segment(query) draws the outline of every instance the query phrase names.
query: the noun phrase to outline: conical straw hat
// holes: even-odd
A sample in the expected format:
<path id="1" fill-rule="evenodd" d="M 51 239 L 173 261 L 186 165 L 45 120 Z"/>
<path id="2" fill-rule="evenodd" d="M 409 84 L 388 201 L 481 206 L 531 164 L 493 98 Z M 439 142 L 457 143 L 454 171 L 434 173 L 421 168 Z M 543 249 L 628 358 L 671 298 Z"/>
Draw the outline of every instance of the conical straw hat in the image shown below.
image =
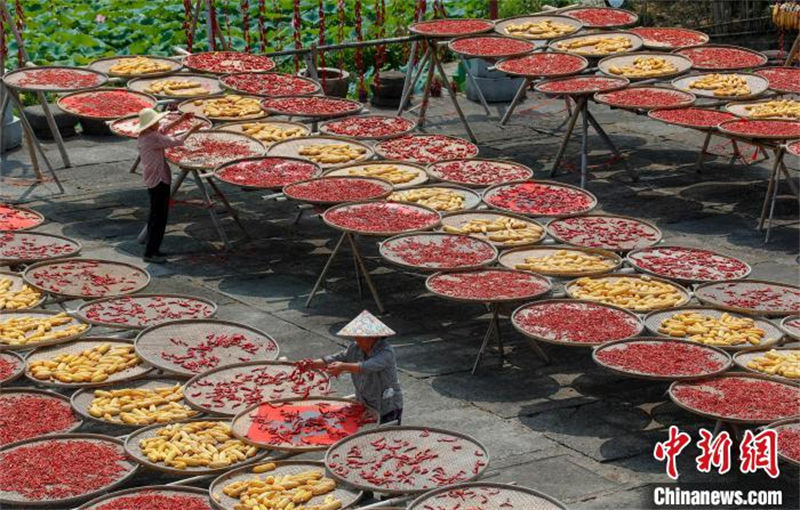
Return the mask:
<path id="1" fill-rule="evenodd" d="M 349 337 L 385 337 L 395 335 L 396 333 L 368 311 L 364 310 L 355 318 L 337 333 L 338 336 Z"/>

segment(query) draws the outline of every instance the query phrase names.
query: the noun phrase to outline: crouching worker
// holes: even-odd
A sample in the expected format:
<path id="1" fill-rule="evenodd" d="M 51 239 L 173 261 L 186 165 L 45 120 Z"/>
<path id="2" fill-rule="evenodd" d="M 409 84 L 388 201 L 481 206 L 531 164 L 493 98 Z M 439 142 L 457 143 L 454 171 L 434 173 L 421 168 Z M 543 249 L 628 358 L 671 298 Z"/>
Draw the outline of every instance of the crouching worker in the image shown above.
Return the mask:
<path id="1" fill-rule="evenodd" d="M 403 398 L 398 379 L 395 352 L 385 337 L 396 335 L 395 332 L 370 313 L 365 310 L 336 334 L 340 337 L 350 337 L 355 341 L 344 350 L 314 361 L 314 368 L 323 369 L 335 376 L 345 372 L 351 374 L 357 400 L 379 412 L 380 424 L 395 421 L 400 425 L 403 408 Z"/>

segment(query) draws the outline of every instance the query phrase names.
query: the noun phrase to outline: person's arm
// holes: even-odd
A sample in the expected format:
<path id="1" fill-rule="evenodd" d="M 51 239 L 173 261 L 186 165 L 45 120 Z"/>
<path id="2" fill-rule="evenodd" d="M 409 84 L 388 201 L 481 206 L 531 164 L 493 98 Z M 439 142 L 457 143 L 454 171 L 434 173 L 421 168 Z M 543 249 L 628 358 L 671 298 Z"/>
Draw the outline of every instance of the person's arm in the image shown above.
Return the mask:
<path id="1" fill-rule="evenodd" d="M 194 117 L 193 113 L 186 112 L 181 115 L 175 120 L 160 127 L 159 130 L 162 133 L 166 133 L 174 127 L 185 120 Z"/>
<path id="2" fill-rule="evenodd" d="M 393 353 L 389 350 L 383 350 L 374 356 L 359 363 L 337 362 L 332 363 L 327 367 L 328 371 L 336 375 L 343 372 L 354 373 L 370 373 L 379 372 L 393 365 L 395 362 Z"/>

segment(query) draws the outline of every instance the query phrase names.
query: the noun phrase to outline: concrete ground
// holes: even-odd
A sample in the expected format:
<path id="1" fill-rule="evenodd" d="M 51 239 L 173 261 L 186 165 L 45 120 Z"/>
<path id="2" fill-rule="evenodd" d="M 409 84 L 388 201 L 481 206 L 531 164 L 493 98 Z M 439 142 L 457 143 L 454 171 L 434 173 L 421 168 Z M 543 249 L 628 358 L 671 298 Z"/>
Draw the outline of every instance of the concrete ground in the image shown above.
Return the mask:
<path id="1" fill-rule="evenodd" d="M 666 437 L 666 428 L 674 423 L 691 432 L 714 424 L 676 408 L 665 396 L 666 384 L 626 379 L 596 368 L 588 350 L 544 346 L 554 363 L 545 366 L 506 320 L 501 326 L 506 340 L 506 362 L 501 368 L 494 352 L 487 357 L 476 376 L 468 373 L 489 318 L 482 307 L 443 301 L 425 292 L 422 278 L 381 263 L 373 239 L 362 239 L 362 245 L 388 310 L 382 317 L 399 334 L 391 340 L 397 352 L 406 405 L 403 423 L 449 428 L 471 434 L 486 445 L 492 457 L 487 479 L 535 488 L 562 500 L 570 508 L 640 508 L 648 505 L 653 483 L 667 483 L 663 464 L 652 459 L 653 445 Z M 252 238 L 236 240 L 230 252 L 216 251 L 211 223 L 204 211 L 178 204 L 173 210 L 163 250 L 174 255 L 169 264 L 147 266 L 154 278 L 147 292 L 183 293 L 211 298 L 219 304 L 218 318 L 246 323 L 272 333 L 289 359 L 317 356 L 342 348 L 347 342 L 333 334 L 360 310 L 376 308 L 367 295 L 359 299 L 351 257 L 343 256 L 334 264 L 330 280 L 310 309 L 303 303 L 338 234 L 325 227 L 318 217 L 306 215 L 295 225 L 295 203 L 261 199 L 264 194 L 224 188 L 241 215 Z M 713 249 L 742 258 L 753 266 L 752 277 L 797 283 L 798 230 L 796 201 L 781 199 L 776 210 L 777 226 L 768 245 L 755 227 L 765 190 L 769 162 L 728 165 L 731 147 L 721 139 L 713 139 L 710 150 L 719 153 L 700 174 L 693 167 L 702 135 L 594 104 L 591 108 L 642 178 L 633 184 L 594 134 L 589 137 L 591 178 L 587 188 L 599 197 L 601 211 L 640 217 L 656 223 L 663 230 L 665 242 Z M 141 263 L 142 247 L 134 240 L 147 215 L 147 196 L 139 176 L 127 173 L 136 151 L 134 142 L 121 139 L 76 137 L 66 142 L 75 167 L 57 170 L 68 191 L 60 196 L 52 183 L 29 188 L 25 180 L 2 180 L 2 200 L 20 201 L 44 214 L 49 221 L 39 230 L 67 235 L 84 243 L 83 255 Z M 532 166 L 538 178 L 546 178 L 560 140 L 564 103 L 531 94 L 504 130 L 498 127 L 496 118 L 486 119 L 478 106 L 461 99 L 479 137 L 482 157 L 508 158 Z M 786 466 L 779 480 L 742 474 L 703 475 L 694 468 L 695 446 L 686 450 L 680 461 L 682 488 L 706 481 L 720 488 L 776 488 L 784 490 L 784 507 L 798 508 L 797 471 Z M 462 136 L 463 130 L 447 98 L 433 98 L 427 130 Z M 3 161 L 3 175 L 29 178 L 25 152 L 17 149 Z M 577 167 L 577 138 L 566 155 L 568 168 Z M 577 183 L 575 172 L 559 175 L 558 181 Z M 232 221 L 223 222 L 232 237 L 239 236 Z M 52 162 L 60 161 L 53 145 L 46 146 Z M 140 480 L 159 481 L 151 474 L 139 474 Z M 504 109 L 493 106 L 493 118 Z"/>

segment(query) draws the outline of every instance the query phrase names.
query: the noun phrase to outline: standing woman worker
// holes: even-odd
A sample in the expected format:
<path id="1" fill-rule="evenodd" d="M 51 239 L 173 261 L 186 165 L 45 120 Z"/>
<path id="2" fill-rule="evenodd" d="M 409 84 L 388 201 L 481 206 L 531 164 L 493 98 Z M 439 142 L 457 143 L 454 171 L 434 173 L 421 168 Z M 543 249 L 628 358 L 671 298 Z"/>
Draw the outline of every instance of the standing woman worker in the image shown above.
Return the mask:
<path id="1" fill-rule="evenodd" d="M 163 239 L 168 218 L 171 180 L 171 172 L 165 154 L 165 149 L 182 145 L 187 137 L 202 126 L 195 124 L 182 135 L 177 137 L 167 135 L 168 130 L 179 123 L 192 116 L 192 114 L 183 114 L 173 122 L 160 127 L 159 123 L 168 113 L 158 113 L 149 107 L 139 111 L 139 134 L 137 142 L 144 179 L 150 199 L 150 210 L 147 226 L 147 236 L 146 247 L 143 259 L 149 263 L 162 263 L 166 261 L 165 255 L 160 252 L 160 246 Z"/>
<path id="2" fill-rule="evenodd" d="M 350 373 L 355 390 L 356 399 L 365 405 L 376 410 L 380 417 L 380 423 L 396 421 L 399 426 L 402 417 L 403 405 L 402 391 L 399 384 L 394 350 L 385 337 L 392 336 L 396 333 L 370 313 L 365 310 L 336 334 L 340 336 L 353 338 L 354 342 L 344 350 L 315 361 L 313 367 L 325 370 L 335 376 L 345 372 Z"/>

